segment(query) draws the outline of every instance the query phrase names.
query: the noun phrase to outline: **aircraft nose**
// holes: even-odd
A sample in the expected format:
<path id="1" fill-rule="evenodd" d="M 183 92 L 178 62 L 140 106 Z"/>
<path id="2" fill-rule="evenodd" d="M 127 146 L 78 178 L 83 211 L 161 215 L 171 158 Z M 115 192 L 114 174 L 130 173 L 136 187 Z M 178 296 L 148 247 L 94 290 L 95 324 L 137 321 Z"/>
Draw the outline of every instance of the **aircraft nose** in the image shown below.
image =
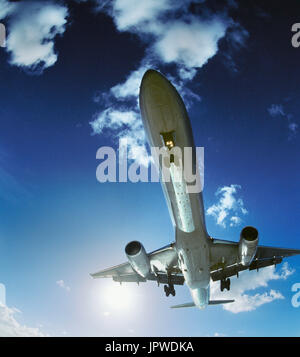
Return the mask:
<path id="1" fill-rule="evenodd" d="M 148 111 L 151 110 L 156 110 L 157 107 L 164 107 L 165 109 L 170 111 L 175 104 L 173 103 L 174 99 L 172 95 L 173 91 L 172 85 L 170 83 L 162 74 L 155 70 L 149 68 L 145 73 L 142 79 L 140 90 L 140 101 L 144 107 L 146 107 Z"/>
<path id="2" fill-rule="evenodd" d="M 139 103 L 142 115 L 143 122 L 149 137 L 157 144 L 154 146 L 161 146 L 161 133 L 169 133 L 186 124 L 178 122 L 181 115 L 185 115 L 185 109 L 182 101 L 174 86 L 160 72 L 150 69 L 145 72 L 141 83 L 139 97 Z M 184 135 L 185 128 L 182 128 L 181 135 Z"/>
<path id="3" fill-rule="evenodd" d="M 150 69 L 146 71 L 142 79 L 141 84 L 141 89 L 147 88 L 151 88 L 153 85 L 157 87 L 161 87 L 162 86 L 168 82 L 164 76 L 156 70 Z"/>
<path id="4" fill-rule="evenodd" d="M 159 72 L 153 69 L 148 69 L 144 74 L 142 80 L 142 81 L 147 79 L 150 78 L 157 76 L 162 76 Z"/>

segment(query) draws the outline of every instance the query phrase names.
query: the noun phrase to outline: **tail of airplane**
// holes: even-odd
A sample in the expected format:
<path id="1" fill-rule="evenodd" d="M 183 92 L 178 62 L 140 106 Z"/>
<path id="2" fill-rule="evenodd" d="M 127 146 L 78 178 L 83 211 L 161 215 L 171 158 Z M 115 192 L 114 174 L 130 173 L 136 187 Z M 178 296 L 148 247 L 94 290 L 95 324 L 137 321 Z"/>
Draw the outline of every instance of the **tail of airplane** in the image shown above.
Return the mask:
<path id="1" fill-rule="evenodd" d="M 210 300 L 208 304 L 209 305 L 214 305 L 230 303 L 234 302 L 236 300 Z M 181 308 L 190 307 L 194 307 L 196 306 L 194 302 L 188 302 L 190 303 L 181 304 L 173 306 L 170 307 L 172 308 Z"/>

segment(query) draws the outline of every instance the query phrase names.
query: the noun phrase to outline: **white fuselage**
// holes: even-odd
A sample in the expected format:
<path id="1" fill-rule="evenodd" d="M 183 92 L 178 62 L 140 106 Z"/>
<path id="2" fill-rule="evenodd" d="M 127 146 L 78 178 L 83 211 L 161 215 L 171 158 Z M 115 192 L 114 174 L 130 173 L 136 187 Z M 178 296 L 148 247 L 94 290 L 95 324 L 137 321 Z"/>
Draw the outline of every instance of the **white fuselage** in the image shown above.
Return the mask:
<path id="1" fill-rule="evenodd" d="M 185 281 L 190 290 L 194 302 L 197 307 L 202 308 L 208 304 L 209 300 L 210 267 L 209 252 L 209 238 L 206 229 L 202 196 L 202 192 L 194 193 L 188 192 L 184 189 L 185 183 L 179 184 L 172 179 L 168 182 L 161 182 L 173 223 L 176 229 L 176 247 L 179 260 L 179 264 L 185 279 Z M 158 71 L 150 70 L 146 72 L 143 78 L 140 90 L 140 104 L 143 122 L 150 146 L 160 148 L 165 146 L 164 138 L 162 134 L 167 133 L 172 133 L 171 136 L 174 140 L 174 145 L 180 148 L 183 153 L 184 148 L 189 147 L 195 151 L 195 147 L 190 123 L 185 106 L 180 96 L 172 84 L 163 76 Z M 196 158 L 194 156 L 193 165 L 194 171 L 199 175 Z M 175 164 L 171 163 L 170 170 L 176 169 Z"/>

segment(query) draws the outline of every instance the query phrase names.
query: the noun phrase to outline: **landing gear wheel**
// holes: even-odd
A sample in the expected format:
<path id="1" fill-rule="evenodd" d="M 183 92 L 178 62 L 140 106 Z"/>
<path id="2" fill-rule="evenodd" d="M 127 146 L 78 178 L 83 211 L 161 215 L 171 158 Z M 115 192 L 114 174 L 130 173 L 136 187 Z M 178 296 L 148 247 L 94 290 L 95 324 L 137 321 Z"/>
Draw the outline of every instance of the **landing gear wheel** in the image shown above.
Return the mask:
<path id="1" fill-rule="evenodd" d="M 173 285 L 164 285 L 164 291 L 167 297 L 171 294 L 173 296 L 177 295 L 176 294 L 176 292 Z"/>
<path id="2" fill-rule="evenodd" d="M 170 288 L 170 294 L 173 296 L 177 295 L 176 294 L 176 292 L 173 285 L 171 285 Z"/>
<path id="3" fill-rule="evenodd" d="M 220 283 L 220 290 L 223 291 L 225 289 L 227 289 L 229 292 L 230 288 L 230 280 L 229 278 L 227 279 L 222 279 Z"/>
<path id="4" fill-rule="evenodd" d="M 228 279 L 230 278 L 226 279 L 226 288 L 229 292 L 230 290 L 230 279 Z"/>

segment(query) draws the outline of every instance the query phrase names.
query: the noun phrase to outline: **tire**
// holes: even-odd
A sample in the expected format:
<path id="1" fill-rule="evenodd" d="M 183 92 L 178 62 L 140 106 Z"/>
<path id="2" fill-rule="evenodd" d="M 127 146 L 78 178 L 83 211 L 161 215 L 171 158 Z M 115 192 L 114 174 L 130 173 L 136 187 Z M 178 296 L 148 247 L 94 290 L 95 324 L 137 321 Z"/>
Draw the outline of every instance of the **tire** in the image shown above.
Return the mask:
<path id="1" fill-rule="evenodd" d="M 230 279 L 227 279 L 226 283 L 226 287 L 229 292 L 230 289 Z"/>
<path id="2" fill-rule="evenodd" d="M 166 285 L 164 285 L 164 291 L 167 297 L 169 296 L 171 291 L 170 290 L 168 286 Z"/>

